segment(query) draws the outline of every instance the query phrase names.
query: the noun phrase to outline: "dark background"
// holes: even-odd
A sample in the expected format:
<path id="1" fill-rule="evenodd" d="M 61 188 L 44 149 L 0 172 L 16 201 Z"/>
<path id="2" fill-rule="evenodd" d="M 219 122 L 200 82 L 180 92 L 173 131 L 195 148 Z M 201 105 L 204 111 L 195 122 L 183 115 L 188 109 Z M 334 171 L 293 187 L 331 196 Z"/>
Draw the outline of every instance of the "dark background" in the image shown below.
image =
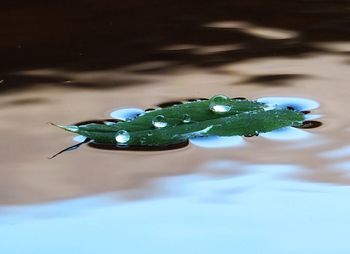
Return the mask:
<path id="1" fill-rule="evenodd" d="M 291 1 L 269 0 L 209 1 L 192 0 L 188 1 L 156 0 L 142 1 L 131 0 L 125 1 L 106 0 L 98 1 L 87 0 L 65 1 L 18 1 L 2 0 L 0 12 L 0 56 L 1 60 L 0 79 L 4 80 L 0 88 L 1 93 L 10 92 L 30 88 L 32 84 L 49 83 L 60 85 L 63 80 L 59 77 L 33 77 L 18 73 L 22 70 L 41 68 L 55 68 L 72 71 L 97 70 L 115 68 L 146 61 L 164 60 L 171 61 L 171 65 L 145 71 L 146 73 L 167 71 L 173 67 L 186 64 L 209 68 L 213 66 L 266 56 L 278 56 L 301 57 L 302 55 L 324 50 L 313 46 L 313 42 L 350 41 L 350 0 L 295 0 Z M 266 39 L 243 33 L 239 30 L 213 28 L 205 27 L 206 23 L 226 20 L 250 22 L 255 25 L 297 31 L 300 35 L 297 40 L 279 39 Z M 161 50 L 164 46 L 182 44 L 209 45 L 230 45 L 237 43 L 245 44 L 242 50 L 220 52 L 208 55 L 196 55 L 187 50 Z M 103 88 L 101 84 L 90 84 L 89 88 Z"/>

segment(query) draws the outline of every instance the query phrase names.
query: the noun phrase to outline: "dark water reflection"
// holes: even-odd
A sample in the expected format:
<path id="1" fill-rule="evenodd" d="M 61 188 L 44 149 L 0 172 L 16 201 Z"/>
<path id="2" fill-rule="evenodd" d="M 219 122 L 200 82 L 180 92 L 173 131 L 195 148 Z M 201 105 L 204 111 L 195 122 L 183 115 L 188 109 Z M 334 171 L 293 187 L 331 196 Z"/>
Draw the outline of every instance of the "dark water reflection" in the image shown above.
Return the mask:
<path id="1" fill-rule="evenodd" d="M 29 88 L 39 85 L 64 87 L 67 80 L 72 82 L 71 88 L 88 88 L 99 89 L 135 85 L 138 81 L 131 78 L 124 79 L 120 77 L 108 82 L 99 82 L 95 80 L 68 80 L 66 72 L 101 70 L 119 68 L 147 62 L 150 63 L 133 69 L 133 73 L 144 74 L 165 73 L 184 65 L 210 67 L 264 57 L 305 57 L 311 53 L 329 52 L 327 48 L 316 46 L 317 42 L 349 41 L 349 0 L 334 1 L 330 0 L 318 1 L 301 0 L 289 1 L 266 0 L 206 2 L 194 0 L 188 1 L 148 1 L 144 3 L 139 1 L 65 1 L 56 2 L 38 1 L 32 2 L 4 0 L 0 12 L 1 20 L 0 27 L 2 38 L 0 45 L 0 53 L 3 64 L 0 75 L 4 81 L 0 88 L 3 92 Z M 45 69 L 49 68 L 61 70 L 46 75 L 40 72 L 36 75 L 30 75 L 22 70 Z M 295 78 L 292 73 L 284 73 L 283 78 Z M 263 81 L 257 83 L 266 84 L 266 77 L 255 77 Z"/>
<path id="2" fill-rule="evenodd" d="M 349 1 L 315 1 L 311 0 L 283 1 L 272 0 L 262 1 L 145 1 L 12 1 L 4 0 L 0 12 L 0 53 L 2 63 L 0 73 L 0 134 L 0 253 L 140 253 L 211 253 L 215 252 L 226 253 L 348 253 L 349 218 L 350 150 L 348 142 L 350 121 L 348 112 L 349 84 Z M 87 146 L 52 160 L 46 159 L 60 148 L 72 144 L 72 137 L 45 123 L 50 122 L 66 124 L 93 119 L 110 119 L 110 108 L 149 108 L 168 101 L 181 101 L 185 98 L 208 98 L 215 94 L 254 99 L 270 96 L 287 96 L 308 98 L 320 103 L 320 107 L 311 113 L 319 116 L 323 126 L 301 131 L 306 139 L 293 139 L 283 131 L 278 140 L 263 136 L 244 138 L 244 145 L 217 149 L 204 148 L 192 143 L 180 150 L 145 152 L 99 150 Z"/>

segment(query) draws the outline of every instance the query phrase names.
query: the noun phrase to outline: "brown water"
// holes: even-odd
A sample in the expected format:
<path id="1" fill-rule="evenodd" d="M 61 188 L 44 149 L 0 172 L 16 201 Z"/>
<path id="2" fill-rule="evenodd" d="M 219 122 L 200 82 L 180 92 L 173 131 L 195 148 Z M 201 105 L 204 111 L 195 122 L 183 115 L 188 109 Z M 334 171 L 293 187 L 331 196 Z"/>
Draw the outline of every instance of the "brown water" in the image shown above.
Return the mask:
<path id="1" fill-rule="evenodd" d="M 117 4 L 113 1 L 94 1 L 48 4 L 44 1 L 17 4 L 6 0 L 1 12 L 1 31 L 0 52 L 3 64 L 1 69 L 0 128 L 1 137 L 0 150 L 0 212 L 18 205 L 20 210 L 36 205 L 35 219 L 30 216 L 25 221 L 14 219 L 19 227 L 10 228 L 7 217 L 20 211 L 9 211 L 2 221 L 4 237 L 11 231 L 3 253 L 28 253 L 11 245 L 14 240 L 22 241 L 25 234 L 32 232 L 44 234 L 54 231 L 34 224 L 47 215 L 45 204 L 60 201 L 78 206 L 81 198 L 108 196 L 123 207 L 112 211 L 131 226 L 130 232 L 125 228 L 120 231 L 106 231 L 101 238 L 97 230 L 90 233 L 94 248 L 86 249 L 73 245 L 76 253 L 102 253 L 97 251 L 101 245 L 107 246 L 105 253 L 115 253 L 108 236 L 113 233 L 117 239 L 127 239 L 131 243 L 141 239 L 130 233 L 136 231 L 140 234 L 152 232 L 146 220 L 139 220 L 140 216 L 159 216 L 159 208 L 170 215 L 154 225 L 168 225 L 147 238 L 142 245 L 163 254 L 166 243 L 178 244 L 173 253 L 194 250 L 199 246 L 203 253 L 221 249 L 222 254 L 245 248 L 219 243 L 223 239 L 237 238 L 260 247 L 261 253 L 322 253 L 336 249 L 335 253 L 346 253 L 350 246 L 342 237 L 350 232 L 346 212 L 350 212 L 347 194 L 350 183 L 349 112 L 350 49 L 349 18 L 349 1 L 290 1 L 286 3 L 278 1 L 223 1 L 213 4 L 196 1 L 180 3 L 173 1 L 130 1 Z M 189 98 L 207 98 L 216 94 L 253 99 L 269 96 L 291 96 L 312 99 L 321 105 L 311 113 L 321 115 L 322 127 L 306 130 L 312 137 L 306 140 L 275 141 L 259 137 L 246 138 L 246 146 L 233 148 L 207 149 L 191 145 L 178 150 L 145 152 L 98 150 L 85 146 L 51 160 L 46 159 L 59 150 L 72 144 L 72 136 L 51 126 L 47 122 L 66 124 L 93 119 L 110 118 L 109 113 L 115 109 L 128 107 L 149 108 L 161 103 Z M 172 214 L 164 207 L 182 207 L 174 197 L 191 197 L 192 194 L 171 191 L 169 186 L 196 186 L 202 182 L 203 176 L 208 195 L 187 201 L 191 206 L 188 213 Z M 232 236 L 222 228 L 236 219 L 220 209 L 228 209 L 248 224 L 240 225 Z M 69 215 L 69 205 L 62 210 L 54 210 L 52 220 L 64 214 L 69 218 L 61 225 L 71 225 L 70 216 L 78 221 L 86 215 Z M 296 217 L 278 218 L 278 208 L 287 213 L 289 198 L 298 208 Z M 314 236 L 306 243 L 300 242 L 299 249 L 289 241 L 305 230 Z M 283 223 L 291 233 L 285 236 L 279 244 L 269 237 L 269 226 L 274 235 L 283 230 Z M 63 241 L 61 252 L 70 246 L 71 241 L 61 235 L 56 235 L 47 242 Z M 318 231 L 309 231 L 313 227 L 322 230 L 331 242 L 317 243 Z M 191 230 L 198 235 L 193 241 L 171 234 L 176 231 L 191 235 Z M 91 215 L 96 223 L 106 226 L 109 222 L 103 219 L 105 215 Z M 33 241 L 27 245 L 36 253 L 40 253 L 39 242 Z M 82 208 L 85 212 L 105 206 L 98 203 Z M 199 235 L 203 226 L 212 233 L 202 237 Z M 190 227 L 176 227 L 179 221 L 186 221 Z M 261 205 L 242 208 L 242 202 Z M 137 249 L 129 249 L 120 247 L 126 253 L 135 253 Z M 78 235 L 85 230 L 74 223 Z M 165 239 L 159 236 L 168 231 L 173 232 Z M 198 206 L 207 209 L 204 216 Z M 215 220 L 221 216 L 225 217 L 224 222 Z M 218 191 L 221 180 L 225 188 Z M 33 225 L 23 229 L 21 223 Z M 295 228 L 291 228 L 290 220 L 296 224 Z M 245 195 L 255 191 L 257 196 Z M 272 209 L 265 210 L 264 202 Z M 258 253 L 246 246 L 250 253 Z M 251 175 L 253 181 L 245 181 Z M 270 185 L 279 187 L 271 190 Z M 209 242 L 200 243 L 208 238 Z M 120 226 L 120 222 L 111 225 Z M 329 199 L 324 199 L 325 192 Z"/>

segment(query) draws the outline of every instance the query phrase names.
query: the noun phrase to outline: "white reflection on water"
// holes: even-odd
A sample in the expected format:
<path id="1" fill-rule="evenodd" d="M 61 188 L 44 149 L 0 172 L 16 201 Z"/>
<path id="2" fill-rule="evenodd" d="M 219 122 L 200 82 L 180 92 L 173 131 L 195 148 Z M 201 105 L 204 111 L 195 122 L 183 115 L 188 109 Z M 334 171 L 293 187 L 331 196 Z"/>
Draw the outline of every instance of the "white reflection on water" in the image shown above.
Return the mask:
<path id="1" fill-rule="evenodd" d="M 210 178 L 203 175 L 195 175 L 165 178 L 155 183 L 169 191 L 169 195 L 165 197 L 134 202 L 108 202 L 108 197 L 87 198 L 28 207 L 19 207 L 10 209 L 0 216 L 0 253 L 53 253 L 82 253 L 86 254 L 105 253 L 165 253 L 169 254 L 186 253 L 264 253 L 268 254 L 281 253 L 328 253 L 347 254 L 350 247 L 348 239 L 350 218 L 350 187 L 345 187 L 289 181 L 281 177 L 292 172 L 299 171 L 300 167 L 292 165 L 257 164 L 245 167 L 251 174 L 235 177 Z"/>
<path id="2" fill-rule="evenodd" d="M 205 165 L 201 165 L 201 168 L 204 169 L 224 169 L 232 169 L 242 165 L 242 162 L 239 162 L 231 160 L 226 160 L 222 159 L 220 160 L 216 160 L 205 163 Z"/>
<path id="3" fill-rule="evenodd" d="M 73 137 L 73 141 L 80 143 L 85 141 L 86 137 L 81 135 L 76 135 L 78 136 Z"/>
<path id="4" fill-rule="evenodd" d="M 190 142 L 195 145 L 204 148 L 219 148 L 236 147 L 240 147 L 246 144 L 245 140 L 241 137 L 240 136 L 224 137 L 215 136 L 212 136 L 208 137 L 202 137 L 194 138 L 190 139 Z"/>
<path id="5" fill-rule="evenodd" d="M 279 29 L 270 27 L 264 27 L 244 21 L 228 20 L 225 21 L 213 22 L 205 24 L 206 25 L 203 26 L 212 28 L 231 29 L 238 29 L 243 32 L 254 36 L 266 39 L 277 39 L 275 40 L 290 39 L 296 38 L 300 35 L 295 31 L 283 29 Z"/>
<path id="6" fill-rule="evenodd" d="M 323 152 L 319 154 L 322 157 L 334 159 L 342 158 L 343 157 L 350 156 L 350 145 L 348 145 L 332 150 Z"/>
<path id="7" fill-rule="evenodd" d="M 285 127 L 265 133 L 260 133 L 259 136 L 270 139 L 274 140 L 285 141 L 297 140 L 306 139 L 310 138 L 314 136 L 313 134 L 303 130 L 292 127 Z"/>

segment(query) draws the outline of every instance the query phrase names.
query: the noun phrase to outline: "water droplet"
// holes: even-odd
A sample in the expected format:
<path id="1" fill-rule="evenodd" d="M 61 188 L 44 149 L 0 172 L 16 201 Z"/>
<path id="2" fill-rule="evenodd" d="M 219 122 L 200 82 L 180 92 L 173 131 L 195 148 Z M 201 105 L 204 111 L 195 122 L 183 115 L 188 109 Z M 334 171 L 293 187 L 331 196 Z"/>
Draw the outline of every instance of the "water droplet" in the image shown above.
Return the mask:
<path id="1" fill-rule="evenodd" d="M 257 136 L 260 134 L 258 133 L 260 132 L 256 131 L 253 133 L 251 133 L 243 136 L 247 137 L 252 137 Z"/>
<path id="2" fill-rule="evenodd" d="M 216 113 L 223 113 L 227 112 L 231 109 L 230 100 L 229 98 L 223 95 L 216 95 L 211 98 L 209 102 L 209 106 L 210 110 Z"/>
<path id="3" fill-rule="evenodd" d="M 146 137 L 141 137 L 140 140 L 140 142 L 142 145 L 146 143 Z"/>
<path id="4" fill-rule="evenodd" d="M 152 123 L 154 127 L 159 128 L 163 128 L 167 126 L 167 123 L 165 117 L 162 115 L 157 115 L 159 116 L 155 116 L 152 120 Z"/>
<path id="5" fill-rule="evenodd" d="M 183 121 L 182 119 L 183 123 L 190 123 L 191 122 L 191 118 L 189 114 L 184 114 L 183 117 Z"/>
<path id="6" fill-rule="evenodd" d="M 119 130 L 116 135 L 115 137 L 115 141 L 116 140 L 118 144 L 125 144 L 130 140 L 130 136 L 128 132 L 124 130 Z"/>
<path id="7" fill-rule="evenodd" d="M 147 134 L 147 136 L 152 136 L 152 131 L 148 131 Z"/>

